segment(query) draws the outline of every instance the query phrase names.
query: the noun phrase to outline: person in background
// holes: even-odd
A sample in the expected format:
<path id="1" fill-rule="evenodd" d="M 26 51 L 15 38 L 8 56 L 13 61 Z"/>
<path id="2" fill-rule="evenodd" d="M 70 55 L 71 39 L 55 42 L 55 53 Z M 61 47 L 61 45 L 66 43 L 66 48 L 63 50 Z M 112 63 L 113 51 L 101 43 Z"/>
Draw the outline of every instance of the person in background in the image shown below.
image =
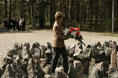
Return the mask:
<path id="1" fill-rule="evenodd" d="M 19 23 L 19 19 L 16 19 L 16 27 L 19 32 L 20 30 Z"/>
<path id="2" fill-rule="evenodd" d="M 8 32 L 9 31 L 9 27 L 8 20 L 6 17 L 4 20 L 4 27 L 7 28 Z"/>
<path id="3" fill-rule="evenodd" d="M 25 31 L 26 27 L 26 22 L 24 18 L 23 17 L 23 22 L 22 31 Z"/>
<path id="4" fill-rule="evenodd" d="M 19 26 L 21 32 L 22 31 L 23 25 L 23 19 L 21 18 L 19 22 Z"/>
<path id="5" fill-rule="evenodd" d="M 14 18 L 13 21 L 13 29 L 15 32 L 16 28 L 16 18 Z"/>
<path id="6" fill-rule="evenodd" d="M 66 51 L 65 46 L 64 40 L 67 40 L 68 38 L 68 37 L 64 35 L 63 30 L 62 24 L 64 16 L 62 12 L 56 12 L 55 17 L 55 21 L 53 27 L 53 42 L 52 42 L 54 57 L 53 55 L 52 69 L 52 75 L 55 75 L 55 69 L 57 66 L 58 60 L 61 54 L 63 58 L 63 63 L 64 71 L 67 75 L 68 71 L 68 60 Z"/>
<path id="7" fill-rule="evenodd" d="M 11 18 L 9 18 L 9 23 L 10 29 L 14 28 L 14 20 Z"/>

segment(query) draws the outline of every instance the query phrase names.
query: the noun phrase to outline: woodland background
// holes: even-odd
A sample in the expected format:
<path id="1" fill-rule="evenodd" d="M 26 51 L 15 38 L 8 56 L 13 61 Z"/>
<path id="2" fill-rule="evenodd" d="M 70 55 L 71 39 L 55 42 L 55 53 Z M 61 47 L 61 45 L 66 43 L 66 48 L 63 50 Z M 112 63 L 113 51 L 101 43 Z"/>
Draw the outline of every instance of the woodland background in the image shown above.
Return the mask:
<path id="1" fill-rule="evenodd" d="M 0 24 L 4 24 L 3 23 L 4 18 L 15 18 L 19 19 L 21 18 L 25 18 L 26 21 L 29 28 L 30 26 L 33 28 L 40 28 L 41 26 L 44 28 L 48 28 L 48 27 L 52 28 L 54 20 L 54 15 L 56 11 L 61 11 L 63 12 L 65 16 L 64 20 L 64 24 L 65 26 L 69 26 L 80 27 L 81 30 L 94 31 L 106 31 L 110 32 L 112 29 L 112 0 L 0 0 Z M 114 4 L 115 10 L 115 32 L 118 32 L 118 0 L 115 0 L 115 6 Z"/>

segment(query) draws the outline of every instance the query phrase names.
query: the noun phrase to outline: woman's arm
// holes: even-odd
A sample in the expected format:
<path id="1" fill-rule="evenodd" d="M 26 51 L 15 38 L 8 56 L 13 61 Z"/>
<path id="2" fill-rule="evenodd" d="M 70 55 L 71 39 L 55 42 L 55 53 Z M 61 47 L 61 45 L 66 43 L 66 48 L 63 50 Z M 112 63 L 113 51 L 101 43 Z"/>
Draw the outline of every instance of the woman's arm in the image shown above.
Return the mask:
<path id="1" fill-rule="evenodd" d="M 56 26 L 54 29 L 54 36 L 59 39 L 64 40 L 68 39 L 68 37 L 64 35 L 61 34 L 59 27 Z"/>

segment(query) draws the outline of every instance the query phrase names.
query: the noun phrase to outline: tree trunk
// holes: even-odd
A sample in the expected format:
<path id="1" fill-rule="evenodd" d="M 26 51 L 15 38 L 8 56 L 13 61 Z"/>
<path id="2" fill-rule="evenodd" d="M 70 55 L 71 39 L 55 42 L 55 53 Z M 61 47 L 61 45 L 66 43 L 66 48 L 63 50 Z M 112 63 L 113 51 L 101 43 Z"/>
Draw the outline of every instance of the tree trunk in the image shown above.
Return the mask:
<path id="1" fill-rule="evenodd" d="M 83 24 L 83 4 L 82 0 L 80 2 L 80 30 L 82 30 Z"/>
<path id="2" fill-rule="evenodd" d="M 97 27 L 98 22 L 97 24 L 98 20 L 98 16 L 99 6 L 99 0 L 96 0 L 96 4 L 95 8 L 96 6 L 95 13 L 95 31 Z"/>
<path id="3" fill-rule="evenodd" d="M 20 6 L 21 14 L 20 12 L 21 18 L 25 18 L 25 0 L 21 0 L 21 4 Z"/>
<path id="4" fill-rule="evenodd" d="M 33 0 L 31 1 L 32 11 L 32 28 L 35 28 L 36 26 L 35 22 L 34 9 L 34 5 Z"/>
<path id="5" fill-rule="evenodd" d="M 44 0 L 40 0 L 40 7 L 39 5 L 40 10 L 39 13 L 40 11 L 39 17 L 40 15 L 39 19 L 40 23 L 40 27 L 41 29 L 44 28 L 44 24 L 45 16 L 45 9 Z"/>
<path id="6" fill-rule="evenodd" d="M 7 9 L 8 4 L 7 0 L 4 0 L 5 6 L 5 18 L 7 18 L 7 12 L 8 14 Z"/>
<path id="7" fill-rule="evenodd" d="M 52 28 L 53 24 L 53 11 L 52 13 L 53 5 L 52 7 L 53 3 L 53 0 L 51 0 L 50 12 L 50 25 Z"/>
<path id="8" fill-rule="evenodd" d="M 9 11 L 9 18 L 13 17 L 12 16 L 12 0 L 10 0 Z"/>
<path id="9" fill-rule="evenodd" d="M 28 5 L 28 14 L 29 20 L 29 24 L 31 24 L 31 0 L 29 0 Z"/>

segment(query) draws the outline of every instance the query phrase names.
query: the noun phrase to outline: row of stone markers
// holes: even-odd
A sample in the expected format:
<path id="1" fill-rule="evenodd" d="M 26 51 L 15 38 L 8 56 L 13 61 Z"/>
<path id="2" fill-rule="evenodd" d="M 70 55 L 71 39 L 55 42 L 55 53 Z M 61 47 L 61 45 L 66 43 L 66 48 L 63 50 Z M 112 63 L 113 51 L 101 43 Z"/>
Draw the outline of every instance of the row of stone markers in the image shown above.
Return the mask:
<path id="1" fill-rule="evenodd" d="M 55 75 L 52 76 L 51 70 L 51 66 L 53 54 L 53 50 L 51 44 L 52 43 L 47 42 L 47 46 L 41 45 L 37 42 L 33 43 L 32 47 L 30 44 L 31 43 L 18 44 L 20 43 L 15 43 L 12 49 L 8 51 L 8 52 L 5 58 L 2 66 L 0 69 L 0 78 L 68 78 L 66 77 L 71 78 L 118 78 L 118 47 L 116 42 L 109 40 L 111 41 L 107 41 L 102 44 L 99 42 L 96 43 L 92 45 L 87 45 L 84 50 L 83 47 L 81 44 L 75 44 L 72 48 L 72 46 L 67 47 L 67 51 L 69 62 L 68 60 L 69 66 L 68 76 L 64 73 L 62 60 L 61 56 L 58 62 L 58 65 L 56 69 Z"/>

